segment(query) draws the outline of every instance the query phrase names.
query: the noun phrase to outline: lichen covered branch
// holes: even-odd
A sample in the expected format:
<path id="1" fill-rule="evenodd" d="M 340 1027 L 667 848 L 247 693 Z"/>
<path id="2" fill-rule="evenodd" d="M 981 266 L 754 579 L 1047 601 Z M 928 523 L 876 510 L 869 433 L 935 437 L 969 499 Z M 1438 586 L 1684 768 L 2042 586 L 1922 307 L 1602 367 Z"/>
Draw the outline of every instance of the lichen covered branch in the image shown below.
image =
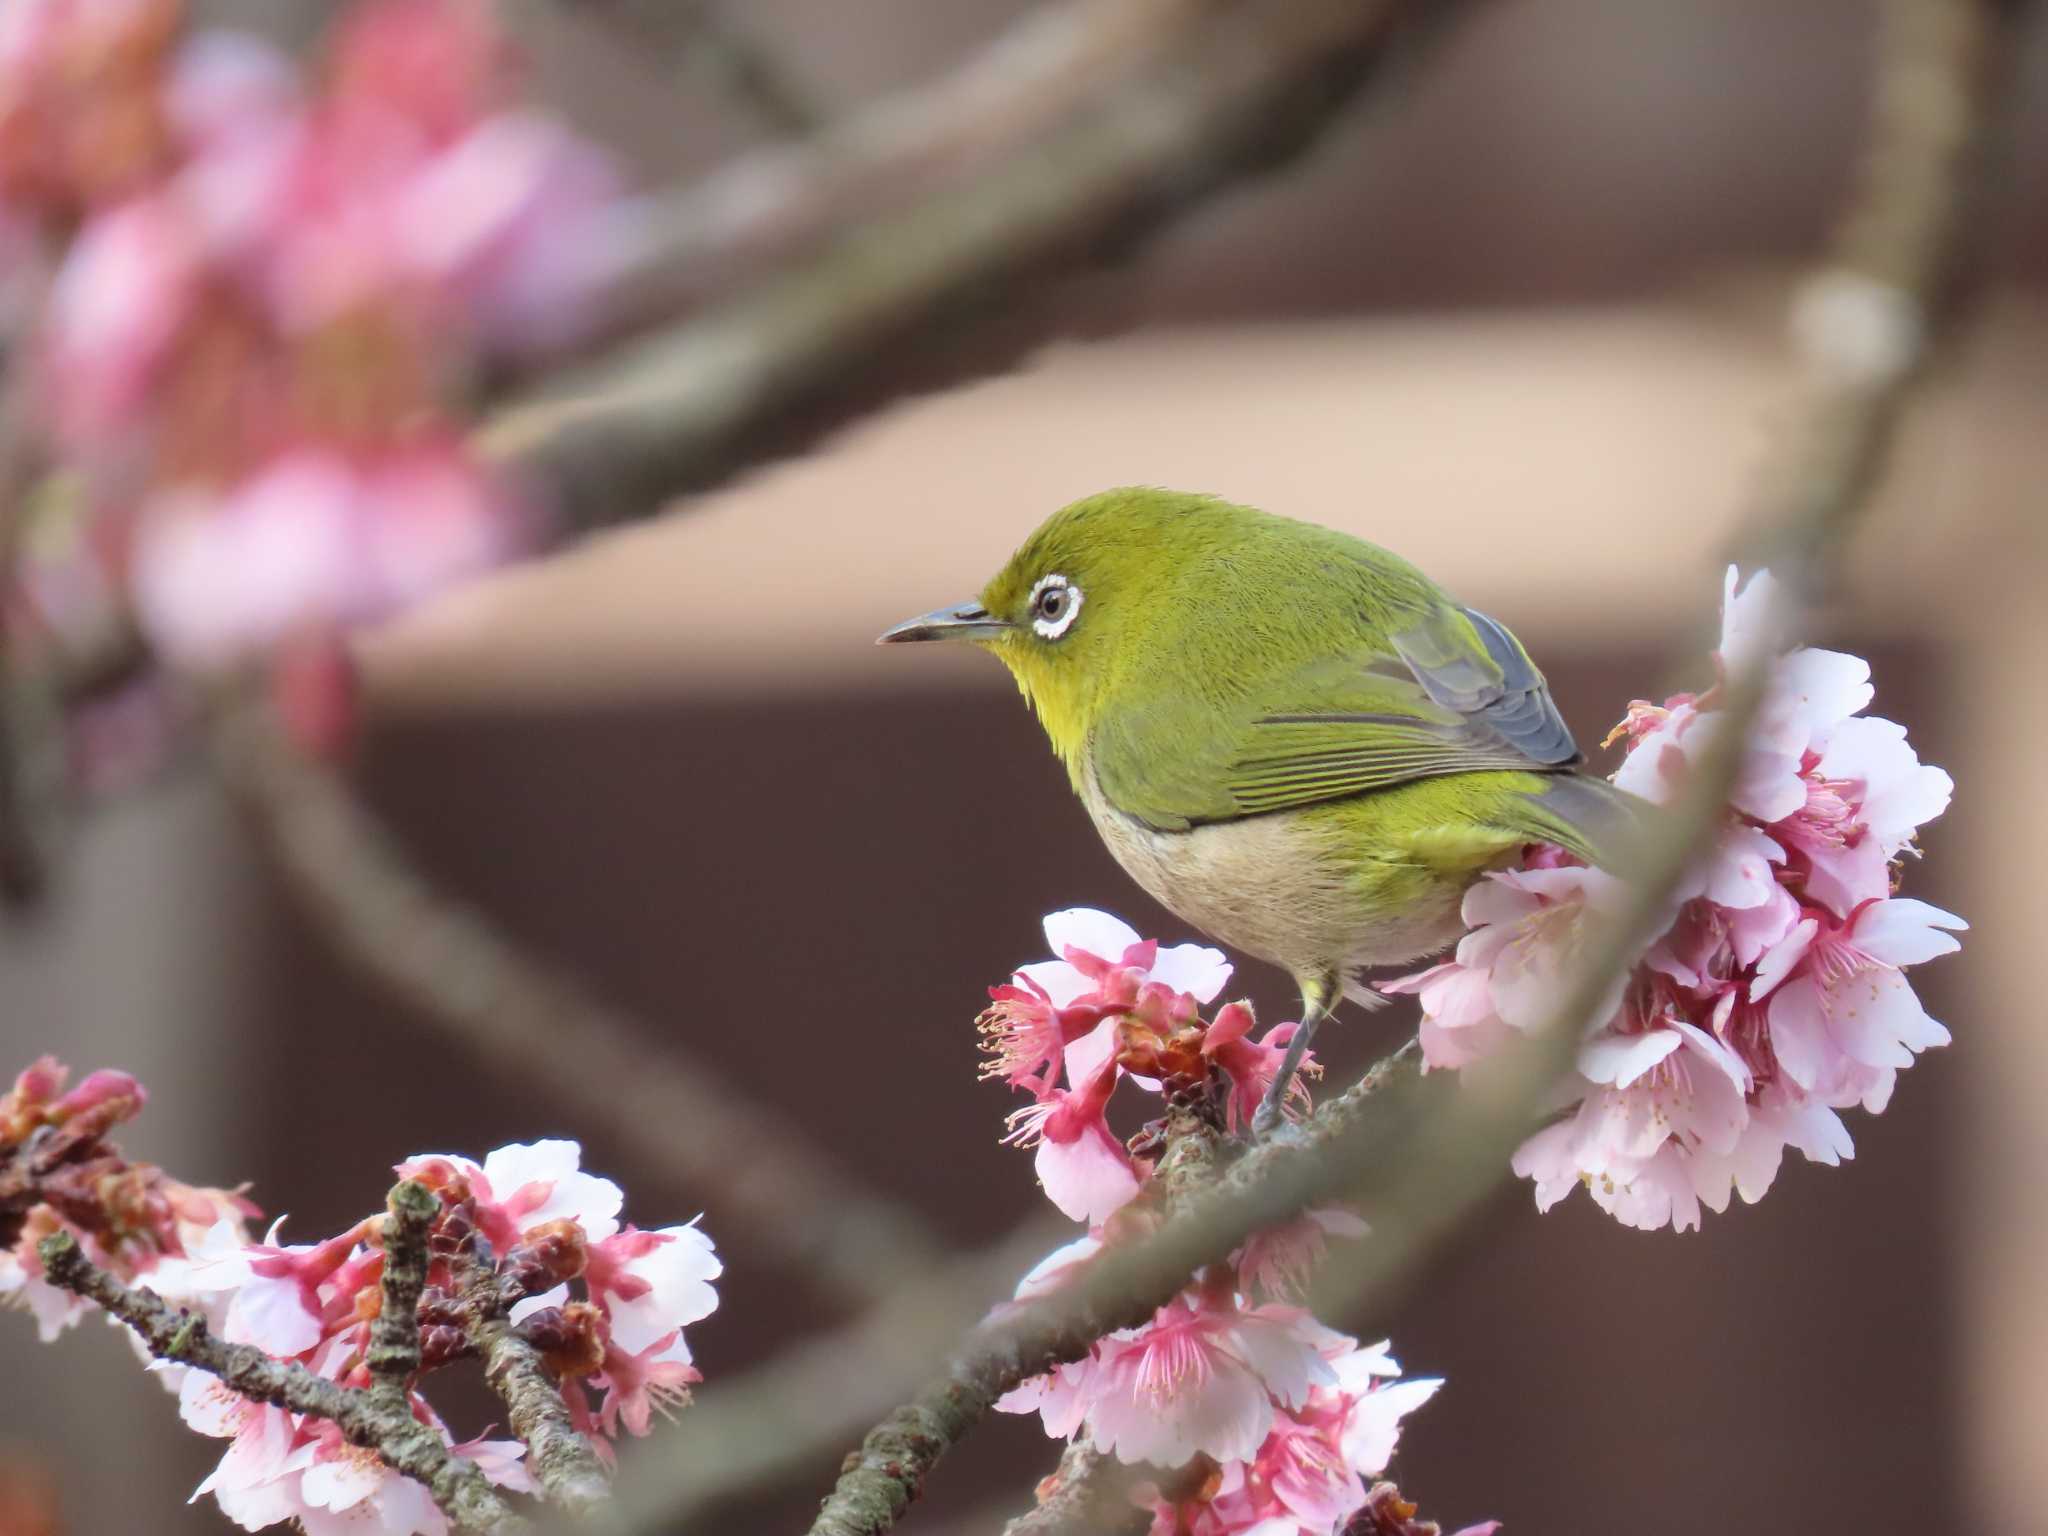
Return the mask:
<path id="1" fill-rule="evenodd" d="M 525 1528 L 475 1464 L 453 1454 L 437 1432 L 416 1418 L 404 1397 L 348 1388 L 252 1347 L 215 1339 L 203 1318 L 169 1306 L 147 1289 L 127 1287 L 90 1262 L 70 1233 L 60 1232 L 44 1240 L 38 1250 L 49 1282 L 92 1302 L 133 1328 L 157 1358 L 209 1371 L 236 1392 L 260 1402 L 333 1421 L 351 1443 L 372 1450 L 391 1468 L 422 1483 L 454 1524 L 490 1536 L 508 1536 Z"/>
<path id="2" fill-rule="evenodd" d="M 440 1206 L 433 1194 L 417 1181 L 403 1180 L 389 1191 L 383 1234 L 380 1309 L 373 1326 L 365 1361 L 373 1382 L 372 1392 L 387 1404 L 402 1405 L 411 1379 L 421 1366 L 421 1344 L 417 1308 L 427 1280 L 429 1230 Z"/>
<path id="3" fill-rule="evenodd" d="M 584 1515 L 610 1496 L 610 1482 L 590 1442 L 575 1426 L 559 1385 L 536 1347 L 516 1331 L 507 1318 L 508 1307 L 490 1270 L 459 1255 L 454 1265 L 461 1297 L 465 1332 L 483 1362 L 487 1383 L 505 1405 L 512 1431 L 527 1448 L 527 1466 L 547 1497 L 571 1515 Z"/>

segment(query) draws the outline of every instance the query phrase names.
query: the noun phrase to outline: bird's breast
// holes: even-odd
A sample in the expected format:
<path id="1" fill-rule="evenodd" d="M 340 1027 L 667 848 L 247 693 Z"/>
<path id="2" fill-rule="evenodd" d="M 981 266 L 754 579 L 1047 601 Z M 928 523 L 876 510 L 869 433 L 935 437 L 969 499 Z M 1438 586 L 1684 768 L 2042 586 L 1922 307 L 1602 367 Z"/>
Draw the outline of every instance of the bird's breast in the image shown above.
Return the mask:
<path id="1" fill-rule="evenodd" d="M 1083 773 L 1083 800 L 1106 847 L 1138 884 L 1174 914 L 1230 948 L 1285 967 L 1297 976 L 1328 969 L 1404 962 L 1437 951 L 1458 936 L 1457 907 L 1464 883 L 1404 861 L 1358 857 L 1359 851 L 1332 840 L 1313 814 L 1275 813 L 1167 832 L 1152 828 L 1110 805 L 1091 774 Z"/>

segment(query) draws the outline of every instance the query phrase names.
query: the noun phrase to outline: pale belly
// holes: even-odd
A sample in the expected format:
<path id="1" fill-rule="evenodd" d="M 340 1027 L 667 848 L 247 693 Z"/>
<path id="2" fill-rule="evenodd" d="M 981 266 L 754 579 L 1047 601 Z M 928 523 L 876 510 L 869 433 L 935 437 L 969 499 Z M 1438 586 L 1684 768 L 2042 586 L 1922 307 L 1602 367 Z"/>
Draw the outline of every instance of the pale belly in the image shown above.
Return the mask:
<path id="1" fill-rule="evenodd" d="M 1408 962 L 1434 953 L 1455 942 L 1464 930 L 1457 910 L 1468 880 L 1432 877 L 1410 865 L 1375 867 L 1333 859 L 1291 814 L 1259 816 L 1177 832 L 1157 832 L 1113 809 L 1090 784 L 1083 800 L 1107 847 L 1136 882 L 1170 911 L 1226 946 L 1286 968 L 1297 977 Z M 1399 888 L 1379 894 L 1381 880 Z"/>

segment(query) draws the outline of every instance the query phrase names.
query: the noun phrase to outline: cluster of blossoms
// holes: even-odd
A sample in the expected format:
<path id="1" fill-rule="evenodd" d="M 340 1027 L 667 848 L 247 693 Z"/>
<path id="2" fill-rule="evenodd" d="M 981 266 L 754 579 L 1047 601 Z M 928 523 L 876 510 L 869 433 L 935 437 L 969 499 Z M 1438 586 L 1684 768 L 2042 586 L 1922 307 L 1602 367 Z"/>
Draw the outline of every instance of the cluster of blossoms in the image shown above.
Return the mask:
<path id="1" fill-rule="evenodd" d="M 0 1301 L 28 1309 L 35 1318 L 42 1341 L 52 1342 L 85 1313 L 87 1304 L 45 1280 L 37 1248 L 44 1238 L 68 1230 L 93 1262 L 127 1282 L 145 1278 L 154 1283 L 217 1232 L 246 1242 L 245 1220 L 257 1213 L 240 1192 L 184 1185 L 151 1164 L 129 1161 L 105 1137 L 142 1110 L 148 1095 L 128 1073 L 98 1070 L 70 1089 L 68 1070 L 46 1056 L 21 1073 L 0 1102 Z"/>
<path id="2" fill-rule="evenodd" d="M 1628 746 L 1614 782 L 1657 805 L 1672 803 L 1725 722 L 1726 681 L 1767 663 L 1767 687 L 1715 845 L 1683 882 L 1669 923 L 1599 1014 L 1581 1049 L 1564 1116 L 1527 1141 L 1513 1161 L 1546 1209 L 1581 1184 L 1614 1217 L 1636 1228 L 1696 1227 L 1702 1204 L 1721 1212 L 1734 1191 L 1753 1203 L 1770 1187 L 1787 1146 L 1830 1166 L 1854 1152 L 1840 1109 L 1883 1111 L 1899 1070 L 1950 1036 L 1920 1005 L 1904 968 L 1956 950 L 1960 918 L 1895 892 L 1895 864 L 1951 797 L 1950 776 L 1920 762 L 1897 723 L 1861 714 L 1874 696 L 1865 661 L 1811 647 L 1777 655 L 1769 620 L 1776 597 L 1767 571 L 1740 585 L 1729 571 L 1719 658 L 1722 681 L 1703 695 L 1635 703 L 1616 733 Z M 1434 1068 L 1468 1068 L 1518 1032 L 1547 1024 L 1565 1003 L 1586 924 L 1632 900 L 1620 880 L 1545 846 L 1473 887 L 1463 908 L 1470 930 L 1450 961 L 1382 987 L 1420 995 L 1424 1060 Z"/>
<path id="3" fill-rule="evenodd" d="M 463 441 L 463 390 L 482 363 L 571 332 L 630 212 L 609 161 L 551 117 L 521 106 L 519 70 L 487 0 L 359 0 L 341 11 L 310 73 L 251 36 L 186 30 L 183 0 L 12 0 L 0 10 L 0 306 L 32 334 L 41 433 L 68 472 L 50 482 L 66 514 L 40 529 L 24 573 L 28 610 L 11 621 L 71 635 L 132 602 L 154 644 L 177 663 L 210 668 L 286 641 L 320 645 L 336 626 L 384 614 L 510 554 L 531 531 L 519 498 Z M 48 271 L 45 302 L 27 292 Z"/>
<path id="4" fill-rule="evenodd" d="M 417 1307 L 422 1367 L 409 1392 L 413 1413 L 502 1488 L 532 1492 L 519 1442 L 479 1437 L 458 1443 L 417 1387 L 430 1372 L 474 1354 L 473 1318 L 502 1313 L 557 1380 L 572 1420 L 606 1459 L 619 1432 L 641 1435 L 698 1380 L 682 1330 L 714 1311 L 720 1265 L 709 1240 L 694 1224 L 647 1231 L 619 1222 L 624 1196 L 615 1183 L 582 1171 L 577 1143 L 557 1140 L 502 1147 L 479 1163 L 447 1153 L 411 1157 L 395 1169 L 437 1196 L 425 1286 Z M 369 1385 L 366 1357 L 382 1300 L 384 1216 L 371 1216 L 321 1243 L 282 1244 L 277 1227 L 254 1243 L 242 1224 L 255 1211 L 238 1194 L 190 1189 L 104 1149 L 90 1149 L 54 1172 L 41 1172 L 1 1281 L 35 1309 L 49 1339 L 87 1305 L 37 1277 L 35 1241 L 67 1225 L 102 1265 L 204 1321 L 214 1336 L 287 1360 L 345 1388 Z M 425 1489 L 346 1440 L 332 1421 L 247 1399 L 198 1368 L 156 1364 L 188 1427 L 232 1443 L 200 1488 L 246 1531 L 294 1520 L 311 1536 L 374 1530 L 387 1536 L 446 1536 L 448 1522 Z M 43 1169 L 58 1148 L 51 1139 L 131 1115 L 143 1096 L 131 1078 L 102 1072 L 61 1097 L 62 1073 L 45 1061 L 26 1073 L 0 1105 L 0 1150 L 15 1149 Z"/>
<path id="5" fill-rule="evenodd" d="M 1331 1209 L 1258 1235 L 1221 1263 L 1209 1266 L 1146 1324 L 1101 1338 L 1087 1356 L 1019 1386 L 996 1405 L 1005 1412 L 1038 1413 L 1049 1436 L 1070 1440 L 1083 1436 L 1116 1459 L 1178 1472 L 1138 1491 L 1159 1536 L 1332 1536 L 1361 1515 L 1394 1448 L 1401 1418 L 1436 1392 L 1437 1380 L 1401 1380 L 1385 1344 L 1366 1346 L 1319 1323 L 1296 1302 L 1329 1236 L 1362 1236 L 1365 1226 L 1352 1214 Z M 996 989 L 981 1022 L 990 1058 L 983 1071 L 1030 1093 L 1034 1102 L 1012 1116 L 1010 1141 L 1036 1145 L 1037 1175 L 1055 1205 L 1090 1231 L 1043 1260 L 1018 1286 L 1019 1301 L 1044 1295 L 1070 1280 L 1106 1246 L 1141 1234 L 1158 1220 L 1157 1186 L 1183 1116 L 1220 1141 L 1247 1126 L 1273 1080 L 1296 1026 L 1283 1023 L 1254 1040 L 1249 1006 L 1229 1002 L 1205 1022 L 1201 1010 L 1221 993 L 1232 971 L 1219 951 L 1192 944 L 1163 949 L 1107 914 L 1083 909 L 1049 915 L 1044 932 L 1056 959 L 1027 965 Z M 1127 1141 L 1110 1129 L 1106 1110 L 1123 1082 L 1163 1098 L 1169 1111 Z M 1306 1091 L 1296 1091 L 1290 1110 L 1306 1108 Z"/>

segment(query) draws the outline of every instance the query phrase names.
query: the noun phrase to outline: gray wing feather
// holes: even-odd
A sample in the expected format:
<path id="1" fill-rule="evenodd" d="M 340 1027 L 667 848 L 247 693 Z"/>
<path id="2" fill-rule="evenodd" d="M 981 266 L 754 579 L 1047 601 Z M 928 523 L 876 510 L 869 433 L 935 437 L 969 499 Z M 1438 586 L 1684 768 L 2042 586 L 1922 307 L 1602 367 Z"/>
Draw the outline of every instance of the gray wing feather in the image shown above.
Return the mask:
<path id="1" fill-rule="evenodd" d="M 1485 666 L 1475 657 L 1440 642 L 1447 637 L 1413 630 L 1392 637 L 1396 647 L 1431 699 L 1492 732 L 1536 765 L 1560 766 L 1579 761 L 1581 754 L 1554 703 L 1543 678 L 1522 647 L 1505 627 L 1477 610 L 1459 608 L 1481 639 L 1492 667 Z"/>

